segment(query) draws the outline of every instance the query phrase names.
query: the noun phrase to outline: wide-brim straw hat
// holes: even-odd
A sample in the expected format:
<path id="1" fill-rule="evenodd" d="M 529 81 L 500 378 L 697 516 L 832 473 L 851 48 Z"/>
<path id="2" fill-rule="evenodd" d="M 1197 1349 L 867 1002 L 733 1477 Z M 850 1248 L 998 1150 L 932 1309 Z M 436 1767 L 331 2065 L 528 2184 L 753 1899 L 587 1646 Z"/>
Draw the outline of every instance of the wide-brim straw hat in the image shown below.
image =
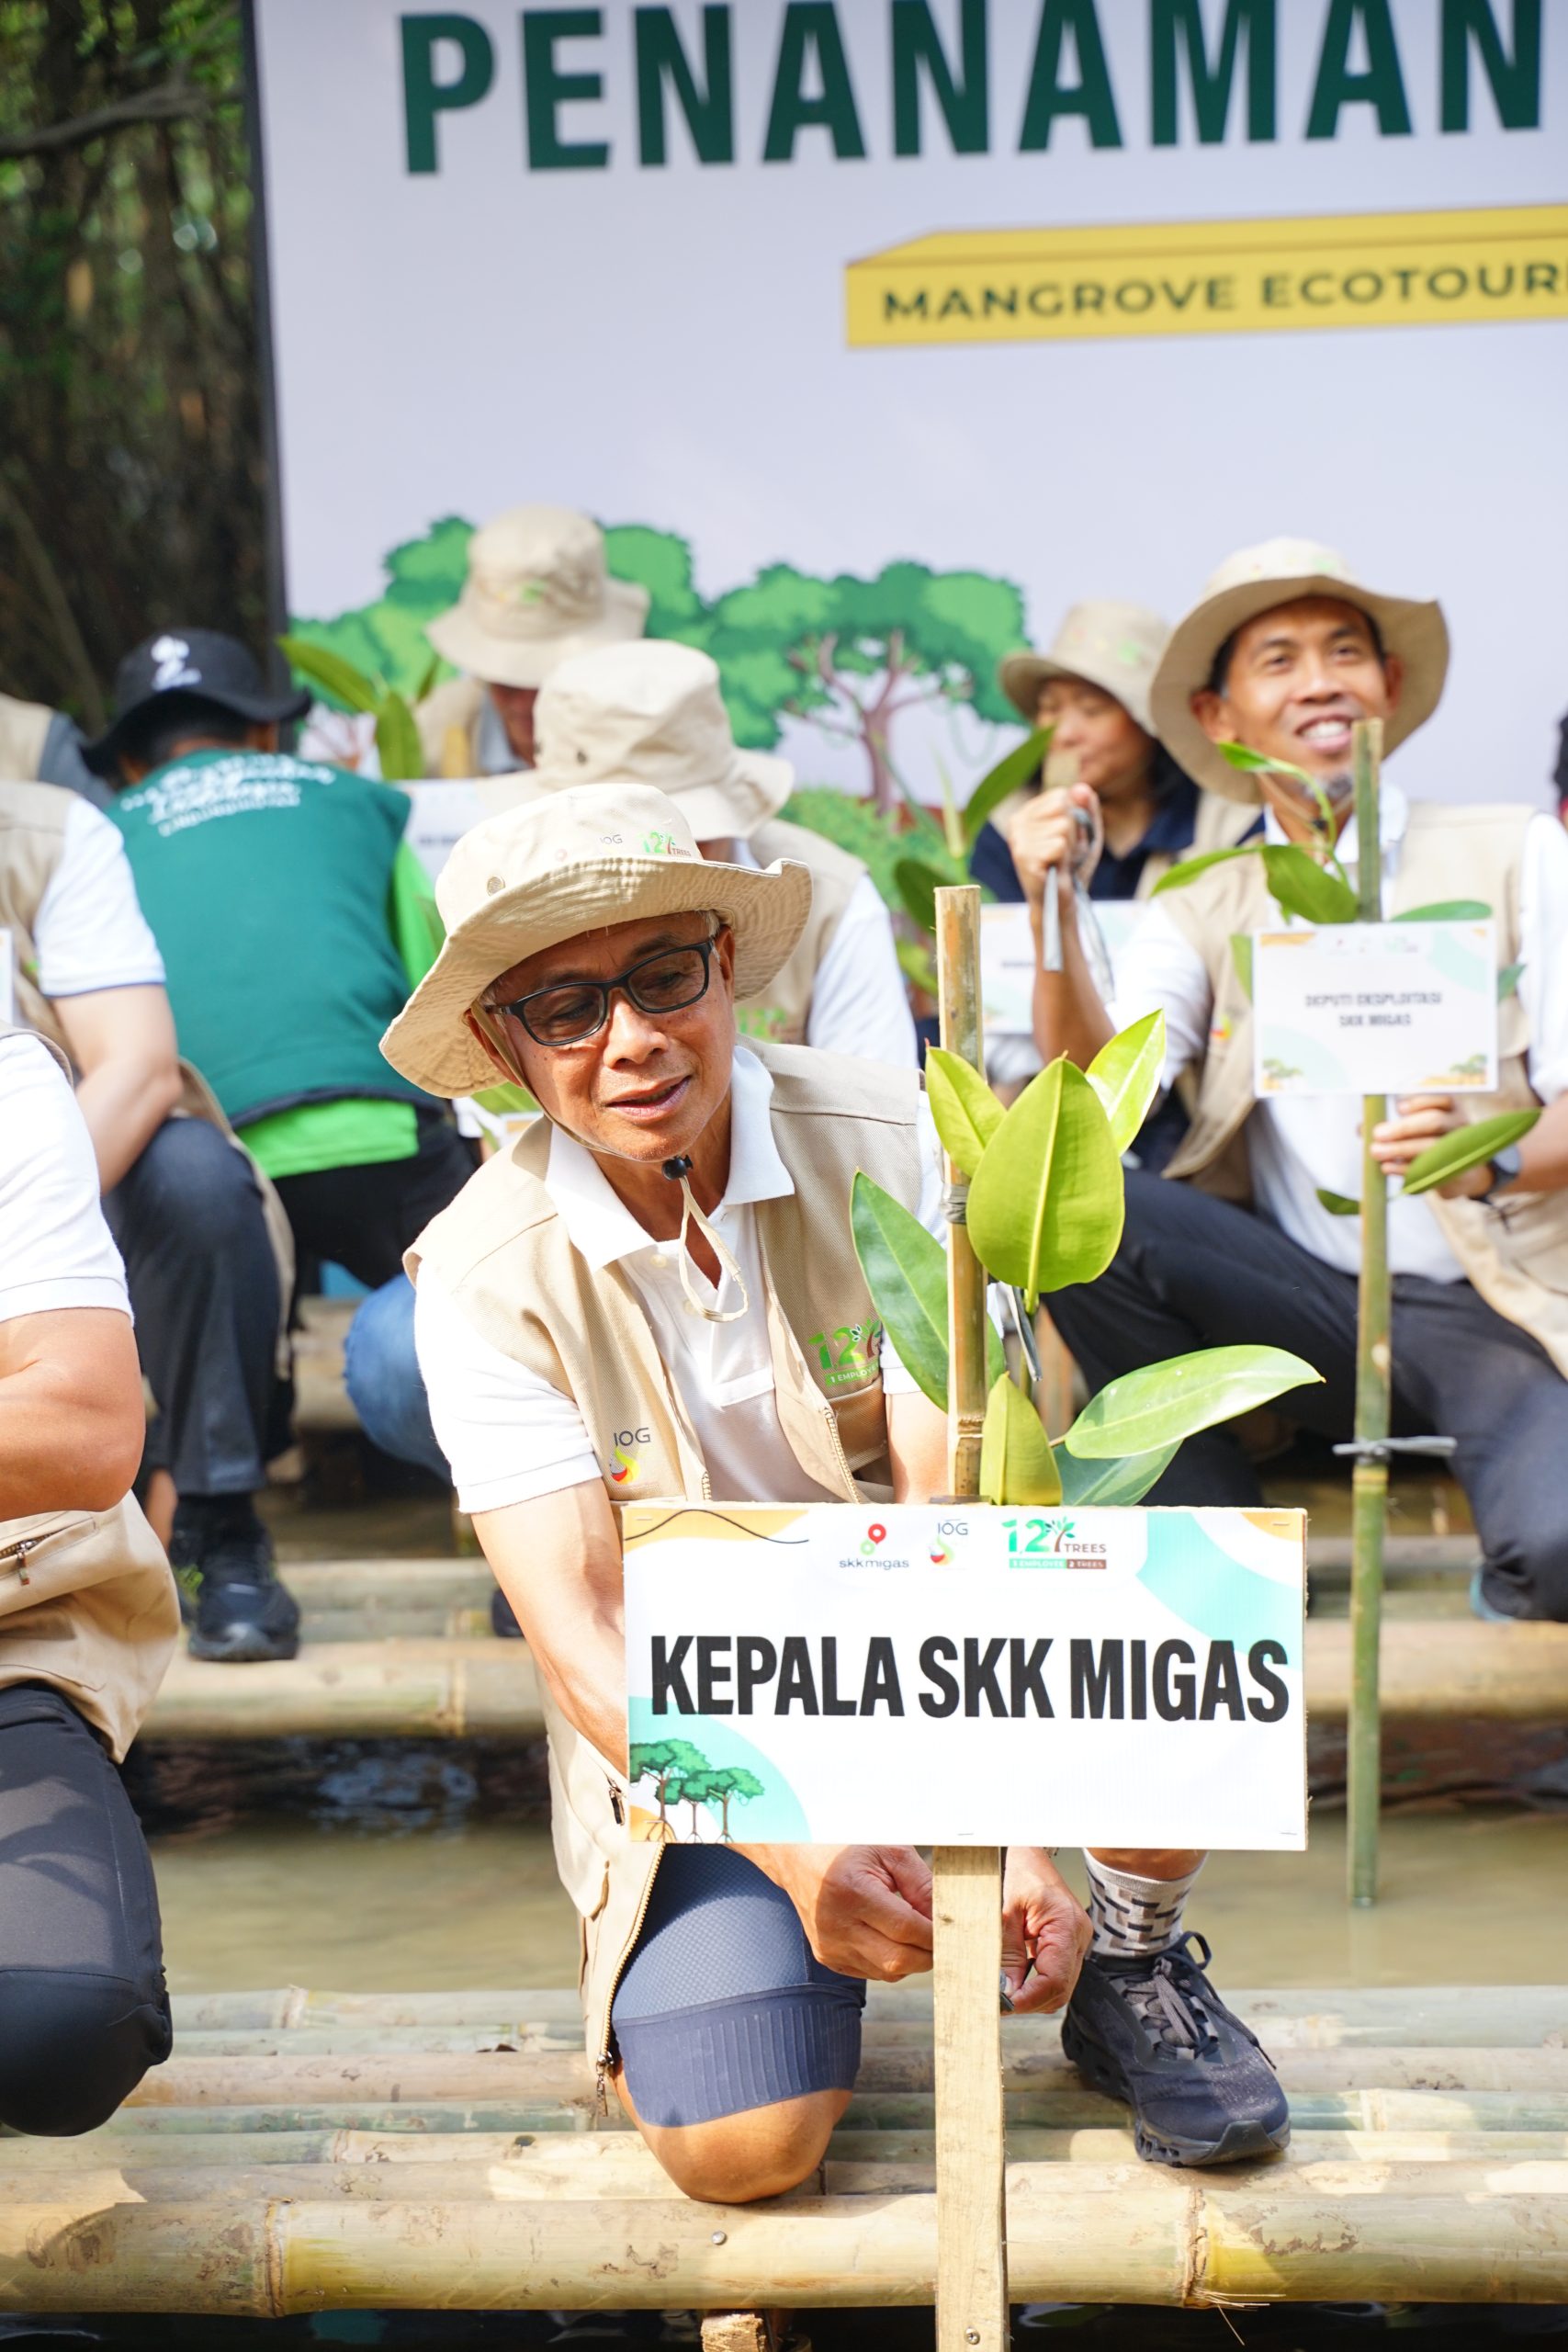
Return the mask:
<path id="1" fill-rule="evenodd" d="M 1146 733 L 1153 733 L 1148 693 L 1170 631 L 1163 617 L 1135 604 L 1113 599 L 1089 599 L 1072 605 L 1050 648 L 1043 653 L 1027 648 L 1003 657 L 998 673 L 1000 686 L 1031 727 L 1036 724 L 1040 689 L 1048 680 L 1060 677 L 1082 679 L 1114 697 Z"/>
<path id="2" fill-rule="evenodd" d="M 1317 542 L 1280 537 L 1229 556 L 1211 578 L 1198 605 L 1174 628 L 1154 682 L 1151 697 L 1154 729 L 1180 766 L 1203 786 L 1237 802 L 1258 804 L 1263 799 L 1257 776 L 1232 768 L 1194 716 L 1191 698 L 1208 685 L 1217 654 L 1235 632 L 1262 613 L 1305 597 L 1329 597 L 1358 607 L 1375 621 L 1385 653 L 1400 661 L 1404 675 L 1398 704 L 1383 721 L 1383 749 L 1393 751 L 1429 718 L 1440 698 L 1449 662 L 1449 635 L 1438 603 L 1401 598 L 1371 590 L 1356 579 L 1340 553 Z"/>
<path id="3" fill-rule="evenodd" d="M 785 803 L 794 786 L 794 767 L 782 757 L 742 750 L 735 744 L 715 662 L 696 648 L 672 641 L 638 639 L 577 656 L 558 667 L 540 694 L 535 713 L 536 764 L 526 780 L 533 792 L 555 792 L 583 786 L 641 784 L 661 791 L 676 803 L 698 842 L 747 839 Z"/>
<path id="4" fill-rule="evenodd" d="M 497 976 L 549 946 L 621 923 L 666 914 L 713 911 L 730 928 L 735 939 L 735 995 L 741 1001 L 763 990 L 792 954 L 809 914 L 812 883 L 805 865 L 781 860 L 762 870 L 705 861 L 682 810 L 665 794 L 630 782 L 614 790 L 599 786 L 551 793 L 483 820 L 457 842 L 436 884 L 436 899 L 447 933 L 441 953 L 380 1043 L 394 1069 L 428 1092 L 452 1098 L 494 1084 L 497 1073 L 463 1019 Z"/>
<path id="5" fill-rule="evenodd" d="M 426 636 L 436 650 L 455 666 L 484 683 L 526 688 L 540 688 L 559 662 L 593 648 L 641 636 L 650 602 L 648 590 L 608 575 L 603 535 L 592 519 L 571 510 L 541 504 L 511 509 L 475 533 L 468 545 L 467 579 L 457 605 L 427 625 Z"/>

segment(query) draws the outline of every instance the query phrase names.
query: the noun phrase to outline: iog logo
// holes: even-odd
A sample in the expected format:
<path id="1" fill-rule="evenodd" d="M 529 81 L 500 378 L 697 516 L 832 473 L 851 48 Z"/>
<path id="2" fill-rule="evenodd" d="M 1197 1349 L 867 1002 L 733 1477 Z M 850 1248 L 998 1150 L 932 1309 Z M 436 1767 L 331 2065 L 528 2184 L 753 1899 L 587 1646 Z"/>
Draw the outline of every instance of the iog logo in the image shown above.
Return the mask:
<path id="1" fill-rule="evenodd" d="M 637 1457 L 637 1449 L 651 1442 L 651 1431 L 647 1426 L 614 1432 L 612 1443 L 613 1466 L 610 1472 L 611 1478 L 617 1485 L 630 1486 L 636 1482 L 641 1474 L 641 1465 Z"/>

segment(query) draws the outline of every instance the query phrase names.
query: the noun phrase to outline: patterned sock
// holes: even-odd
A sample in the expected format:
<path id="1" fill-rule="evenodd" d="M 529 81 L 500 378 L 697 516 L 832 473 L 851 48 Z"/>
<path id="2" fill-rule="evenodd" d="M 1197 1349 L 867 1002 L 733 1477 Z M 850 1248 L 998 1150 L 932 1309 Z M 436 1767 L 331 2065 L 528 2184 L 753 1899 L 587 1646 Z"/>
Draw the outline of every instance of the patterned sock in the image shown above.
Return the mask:
<path id="1" fill-rule="evenodd" d="M 1086 1852 L 1093 1953 L 1103 1956 L 1126 1957 L 1154 1954 L 1167 1948 L 1180 1934 L 1183 1904 L 1202 1866 L 1183 1876 L 1168 1880 L 1149 1878 L 1112 1868 Z"/>

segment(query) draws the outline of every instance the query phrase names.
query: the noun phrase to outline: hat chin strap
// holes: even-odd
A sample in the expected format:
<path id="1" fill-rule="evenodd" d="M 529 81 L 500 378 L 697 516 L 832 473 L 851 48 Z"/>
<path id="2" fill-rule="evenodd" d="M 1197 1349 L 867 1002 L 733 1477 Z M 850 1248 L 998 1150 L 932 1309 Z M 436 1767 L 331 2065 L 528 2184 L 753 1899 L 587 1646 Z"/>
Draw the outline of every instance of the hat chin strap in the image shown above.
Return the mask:
<path id="1" fill-rule="evenodd" d="M 690 1157 L 675 1156 L 662 1163 L 662 1174 L 680 1184 L 682 1201 L 682 1215 L 678 1242 L 681 1284 L 686 1311 L 712 1323 L 723 1324 L 741 1318 L 749 1309 L 750 1300 L 744 1280 L 733 1254 L 697 1203 L 689 1182 Z M 713 1250 L 721 1269 L 717 1295 L 722 1296 L 726 1283 L 733 1283 L 739 1294 L 739 1306 L 728 1311 L 706 1305 L 695 1289 L 688 1244 L 689 1230 L 694 1222 Z"/>

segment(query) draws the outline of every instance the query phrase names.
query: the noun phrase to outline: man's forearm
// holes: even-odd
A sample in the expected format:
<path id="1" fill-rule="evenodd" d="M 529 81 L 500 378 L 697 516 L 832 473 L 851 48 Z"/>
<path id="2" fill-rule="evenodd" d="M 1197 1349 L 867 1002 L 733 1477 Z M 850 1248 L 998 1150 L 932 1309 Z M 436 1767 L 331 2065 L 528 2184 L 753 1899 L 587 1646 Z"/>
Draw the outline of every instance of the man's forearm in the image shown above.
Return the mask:
<path id="1" fill-rule="evenodd" d="M 1505 1199 L 1512 1193 L 1551 1193 L 1568 1189 L 1568 1096 L 1564 1096 L 1544 1109 L 1538 1123 L 1519 1142 L 1520 1166 L 1518 1176 L 1509 1186 L 1499 1190 L 1499 1199 Z"/>
<path id="2" fill-rule="evenodd" d="M 1043 967 L 1043 910 L 1037 904 L 1031 910 L 1036 956 L 1032 1014 L 1035 1043 L 1043 1061 L 1049 1063 L 1064 1054 L 1080 1069 L 1085 1068 L 1114 1033 L 1111 1018 L 1100 997 L 1084 950 L 1074 901 L 1069 898 L 1063 903 L 1061 927 L 1062 971 L 1048 974 Z"/>
<path id="3" fill-rule="evenodd" d="M 150 1065 L 131 1057 L 107 1061 L 81 1077 L 76 1089 L 76 1101 L 87 1125 L 98 1165 L 101 1190 L 107 1193 L 119 1182 L 176 1105 L 181 1091 L 178 1068 L 160 1061 Z"/>

